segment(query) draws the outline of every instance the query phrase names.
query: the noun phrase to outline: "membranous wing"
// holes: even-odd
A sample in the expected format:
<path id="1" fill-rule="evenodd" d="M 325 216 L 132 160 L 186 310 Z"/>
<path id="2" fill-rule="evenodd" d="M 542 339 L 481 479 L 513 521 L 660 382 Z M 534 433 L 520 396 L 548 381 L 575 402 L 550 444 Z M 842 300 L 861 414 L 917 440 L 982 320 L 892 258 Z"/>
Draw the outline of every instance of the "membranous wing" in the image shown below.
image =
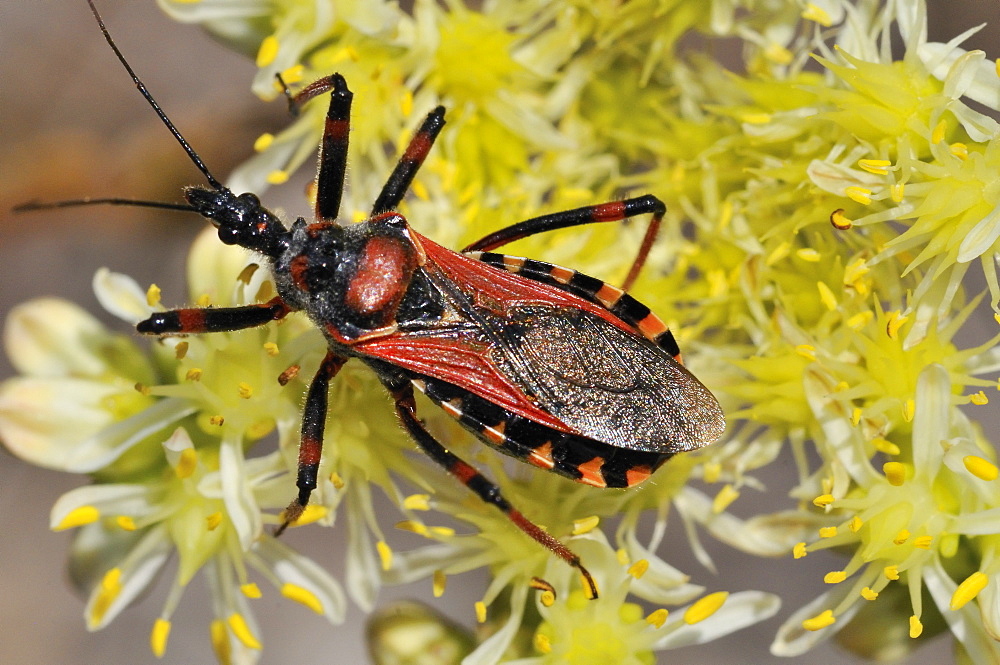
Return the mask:
<path id="1" fill-rule="evenodd" d="M 574 308 L 531 305 L 513 308 L 504 319 L 492 318 L 488 322 L 494 342 L 492 359 L 509 379 L 537 400 L 537 404 L 580 434 L 618 447 L 649 452 L 674 453 L 697 449 L 719 439 L 726 424 L 716 399 L 694 376 L 666 352 L 644 338 L 629 333 L 591 313 Z"/>

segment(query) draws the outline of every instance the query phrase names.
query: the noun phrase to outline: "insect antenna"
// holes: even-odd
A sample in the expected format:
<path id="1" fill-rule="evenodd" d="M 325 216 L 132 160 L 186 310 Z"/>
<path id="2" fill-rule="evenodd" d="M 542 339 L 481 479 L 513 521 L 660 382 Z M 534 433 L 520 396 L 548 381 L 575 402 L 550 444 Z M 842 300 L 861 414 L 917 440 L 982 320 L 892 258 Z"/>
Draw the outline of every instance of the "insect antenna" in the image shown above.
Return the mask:
<path id="1" fill-rule="evenodd" d="M 12 210 L 17 213 L 49 209 L 95 205 L 116 205 L 142 207 L 172 210 L 198 212 L 197 208 L 188 204 L 118 198 L 92 198 L 88 198 L 64 200 L 53 202 L 39 202 L 33 201 L 17 205 Z"/>
<path id="2" fill-rule="evenodd" d="M 210 185 L 217 190 L 224 189 L 223 185 L 213 176 L 200 157 L 183 136 L 160 107 L 146 87 L 131 67 L 114 41 L 105 25 L 102 18 L 92 0 L 86 0 L 107 42 L 129 74 L 140 93 L 153 109 L 187 154 L 196 167 L 201 171 Z"/>

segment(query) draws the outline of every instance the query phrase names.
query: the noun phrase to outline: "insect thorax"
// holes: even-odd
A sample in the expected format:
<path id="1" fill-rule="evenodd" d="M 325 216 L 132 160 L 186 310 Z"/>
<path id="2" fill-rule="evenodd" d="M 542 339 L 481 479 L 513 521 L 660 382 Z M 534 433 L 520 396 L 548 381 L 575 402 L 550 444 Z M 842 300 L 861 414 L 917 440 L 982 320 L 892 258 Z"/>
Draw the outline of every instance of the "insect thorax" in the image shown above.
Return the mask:
<path id="1" fill-rule="evenodd" d="M 351 340 L 375 330 L 395 325 L 403 327 L 414 323 L 431 321 L 439 317 L 444 310 L 443 298 L 419 266 L 421 252 L 413 241 L 404 218 L 393 212 L 354 225 L 342 226 L 332 222 L 307 223 L 300 218 L 293 226 L 288 247 L 275 261 L 274 274 L 279 294 L 287 303 L 306 312 L 331 340 Z"/>

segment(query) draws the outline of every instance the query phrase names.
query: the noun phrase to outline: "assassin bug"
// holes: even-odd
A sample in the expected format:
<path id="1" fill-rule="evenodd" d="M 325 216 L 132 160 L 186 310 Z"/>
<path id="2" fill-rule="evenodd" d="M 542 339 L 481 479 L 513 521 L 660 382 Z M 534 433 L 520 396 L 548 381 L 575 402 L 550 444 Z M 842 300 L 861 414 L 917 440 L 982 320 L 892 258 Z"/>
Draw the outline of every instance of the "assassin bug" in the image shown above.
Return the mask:
<path id="1" fill-rule="evenodd" d="M 184 189 L 187 205 L 105 199 L 47 204 L 53 206 L 103 202 L 157 206 L 197 212 L 217 227 L 221 241 L 259 253 L 271 270 L 278 295 L 267 302 L 239 307 L 178 309 L 155 314 L 136 326 L 141 334 L 162 335 L 231 331 L 263 325 L 303 310 L 326 337 L 328 349 L 308 389 L 303 413 L 296 496 L 284 513 L 277 535 L 300 516 L 317 484 L 330 382 L 349 358 L 367 363 L 390 393 L 402 425 L 421 449 L 484 500 L 504 512 L 517 527 L 580 571 L 592 598 L 597 586 L 577 555 L 510 505 L 497 486 L 438 442 L 417 417 L 414 386 L 483 442 L 501 452 L 582 483 L 598 487 L 631 487 L 643 481 L 672 455 L 706 446 L 720 436 L 726 424 L 716 398 L 681 364 L 679 350 L 669 329 L 649 309 L 620 289 L 570 269 L 490 251 L 516 239 L 555 229 L 651 214 L 653 219 L 625 285 L 631 285 L 648 251 L 665 210 L 662 201 L 650 195 L 541 216 L 499 230 L 455 253 L 418 234 L 396 210 L 444 124 L 444 107 L 434 108 L 418 129 L 363 222 L 345 226 L 337 223 L 345 175 L 352 95 L 343 76 L 332 74 L 288 96 L 293 109 L 321 94 L 330 94 L 316 183 L 315 223 L 298 217 L 289 229 L 251 193 L 236 195 L 217 180 L 164 113 L 119 51 L 93 4 L 87 0 L 103 34 L 139 90 L 209 183 Z"/>

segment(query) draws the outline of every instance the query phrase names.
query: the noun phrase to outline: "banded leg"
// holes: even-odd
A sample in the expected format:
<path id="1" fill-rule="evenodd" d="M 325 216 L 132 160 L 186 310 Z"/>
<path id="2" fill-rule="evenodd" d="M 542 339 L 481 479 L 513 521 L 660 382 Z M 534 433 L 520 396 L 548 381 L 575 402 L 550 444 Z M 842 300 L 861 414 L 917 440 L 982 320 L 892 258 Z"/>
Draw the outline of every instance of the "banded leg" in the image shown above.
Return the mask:
<path id="1" fill-rule="evenodd" d="M 324 434 L 327 412 L 329 383 L 348 359 L 328 351 L 315 375 L 308 391 L 303 416 L 298 462 L 297 481 L 298 495 L 284 511 L 281 524 L 274 533 L 275 538 L 299 518 L 308 502 L 312 491 L 317 487 L 317 475 L 322 452 Z"/>
<path id="2" fill-rule="evenodd" d="M 444 116 L 445 110 L 443 106 L 439 106 L 430 112 L 408 145 L 373 206 L 372 212 L 373 216 L 395 209 L 403 198 L 417 171 L 424 161 L 445 123 Z"/>
<path id="3" fill-rule="evenodd" d="M 297 115 L 300 108 L 311 99 L 330 90 L 331 96 L 320 149 L 319 168 L 316 180 L 317 186 L 317 197 L 315 207 L 315 216 L 318 221 L 333 221 L 338 217 L 344 186 L 349 138 L 350 116 L 353 94 L 348 88 L 343 75 L 336 73 L 314 82 L 293 95 L 278 74 L 278 79 L 287 95 L 291 115 Z"/>
<path id="4" fill-rule="evenodd" d="M 523 532 L 572 566 L 578 569 L 587 586 L 588 597 L 595 599 L 598 595 L 597 586 L 588 570 L 582 565 L 580 558 L 562 543 L 525 517 L 504 498 L 499 487 L 451 452 L 428 432 L 417 418 L 413 389 L 409 381 L 401 381 L 397 384 L 385 383 L 394 396 L 396 411 L 404 427 L 425 453 L 470 489 L 485 502 L 494 506 L 502 512 Z"/>
<path id="5" fill-rule="evenodd" d="M 280 320 L 292 310 L 280 297 L 275 297 L 265 303 L 237 307 L 215 308 L 186 308 L 157 313 L 137 324 L 136 329 L 140 334 L 201 333 L 239 330 L 259 326 L 274 320 Z"/>
<path id="6" fill-rule="evenodd" d="M 513 241 L 543 232 L 593 223 L 621 221 L 641 214 L 652 213 L 652 217 L 636 257 L 622 286 L 622 290 L 628 290 L 634 283 L 645 261 L 658 233 L 666 208 L 662 201 L 652 195 L 646 195 L 641 197 L 606 203 L 535 217 L 496 231 L 465 247 L 462 251 L 489 251 Z"/>

